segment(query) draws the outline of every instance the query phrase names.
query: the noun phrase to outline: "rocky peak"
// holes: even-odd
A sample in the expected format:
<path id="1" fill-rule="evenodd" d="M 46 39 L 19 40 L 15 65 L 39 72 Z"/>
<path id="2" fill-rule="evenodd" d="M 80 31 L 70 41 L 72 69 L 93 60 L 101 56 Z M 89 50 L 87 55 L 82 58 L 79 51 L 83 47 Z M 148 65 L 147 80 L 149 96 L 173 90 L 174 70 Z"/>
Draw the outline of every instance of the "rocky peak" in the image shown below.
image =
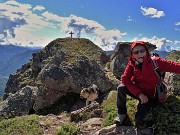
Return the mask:
<path id="1" fill-rule="evenodd" d="M 64 38 L 60 38 L 51 42 L 44 48 L 36 53 L 33 54 L 33 58 L 28 63 L 24 65 L 13 74 L 11 74 L 7 83 L 4 96 L 4 102 L 0 115 L 3 115 L 4 110 L 3 109 L 8 107 L 6 114 L 9 115 L 17 115 L 27 114 L 31 109 L 35 112 L 40 112 L 39 110 L 46 108 L 51 108 L 54 104 L 58 104 L 60 109 L 59 111 L 64 109 L 71 108 L 65 105 L 61 105 L 61 98 L 66 99 L 67 102 L 70 102 L 69 95 L 77 99 L 73 101 L 80 101 L 79 94 L 82 87 L 87 87 L 93 83 L 97 85 L 102 93 L 105 93 L 111 89 L 112 84 L 104 72 L 101 63 L 100 57 L 104 52 L 104 51 L 88 39 L 72 38 L 74 39 Z M 15 97 L 22 98 L 19 93 L 23 93 L 25 87 L 31 87 L 32 94 L 30 96 L 34 98 L 28 98 L 28 100 L 32 100 L 31 102 L 27 102 L 26 104 L 30 103 L 29 111 L 23 112 L 22 109 L 16 110 L 14 112 L 14 106 L 9 104 Z M 23 94 L 23 99 L 29 95 Z M 20 102 L 20 106 L 23 106 L 24 102 Z M 71 111 L 69 109 L 65 111 Z M 75 103 L 70 105 L 73 106 Z"/>

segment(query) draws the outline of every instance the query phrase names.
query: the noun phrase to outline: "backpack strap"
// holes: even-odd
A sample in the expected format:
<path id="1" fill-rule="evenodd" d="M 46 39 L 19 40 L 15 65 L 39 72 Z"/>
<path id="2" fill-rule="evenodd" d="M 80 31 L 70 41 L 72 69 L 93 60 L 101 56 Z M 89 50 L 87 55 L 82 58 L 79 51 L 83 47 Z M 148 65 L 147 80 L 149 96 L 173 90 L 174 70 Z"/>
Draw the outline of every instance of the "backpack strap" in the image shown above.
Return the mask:
<path id="1" fill-rule="evenodd" d="M 166 83 L 163 82 L 165 82 L 161 74 L 161 72 L 159 68 L 158 64 L 156 60 L 156 56 L 152 56 L 151 58 L 153 67 L 156 74 L 157 74 L 158 78 L 158 84 L 156 88 L 156 92 L 158 96 L 159 101 L 162 102 L 166 102 L 166 94 L 167 90 Z"/>
<path id="2" fill-rule="evenodd" d="M 156 56 L 155 55 L 151 57 L 153 67 L 155 72 L 158 76 L 159 79 L 161 80 L 162 77 L 161 72 L 159 68 L 158 64 L 156 60 Z"/>

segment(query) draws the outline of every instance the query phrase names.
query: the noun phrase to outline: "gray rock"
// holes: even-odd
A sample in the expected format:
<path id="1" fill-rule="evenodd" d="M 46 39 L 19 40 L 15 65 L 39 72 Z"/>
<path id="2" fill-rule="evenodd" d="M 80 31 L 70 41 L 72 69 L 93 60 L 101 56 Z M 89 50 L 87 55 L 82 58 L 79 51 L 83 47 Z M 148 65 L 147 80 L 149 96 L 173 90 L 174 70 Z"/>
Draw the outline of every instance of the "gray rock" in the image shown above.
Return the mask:
<path id="1" fill-rule="evenodd" d="M 36 87 L 27 86 L 19 90 L 14 94 L 9 95 L 9 97 L 5 100 L 2 102 L 1 101 L 0 110 L 0 116 L 10 117 L 19 116 L 27 114 L 29 114 L 35 101 L 37 94 L 38 88 Z"/>

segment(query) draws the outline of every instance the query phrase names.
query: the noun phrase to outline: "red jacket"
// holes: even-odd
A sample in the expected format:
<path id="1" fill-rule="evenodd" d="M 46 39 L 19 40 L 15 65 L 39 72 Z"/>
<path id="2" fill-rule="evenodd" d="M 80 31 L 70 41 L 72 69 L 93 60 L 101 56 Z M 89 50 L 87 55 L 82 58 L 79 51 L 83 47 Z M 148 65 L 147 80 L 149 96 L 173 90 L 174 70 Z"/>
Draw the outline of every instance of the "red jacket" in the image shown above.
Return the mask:
<path id="1" fill-rule="evenodd" d="M 135 65 L 135 61 L 134 61 L 131 53 L 130 61 L 128 63 L 123 75 L 122 74 L 121 80 L 122 82 L 133 95 L 138 98 L 140 94 L 141 93 L 145 94 L 148 98 L 153 98 L 155 94 L 155 88 L 158 83 L 158 77 L 153 68 L 151 60 L 151 55 L 148 51 L 147 47 L 144 45 L 142 45 L 146 48 L 147 54 L 147 55 L 143 62 L 142 67 L 142 71 Z M 161 71 L 167 72 L 171 72 L 180 74 L 180 63 L 178 62 L 174 62 L 163 59 L 159 57 L 156 57 L 157 62 L 159 67 Z M 132 44 L 131 48 L 132 48 L 136 45 Z"/>

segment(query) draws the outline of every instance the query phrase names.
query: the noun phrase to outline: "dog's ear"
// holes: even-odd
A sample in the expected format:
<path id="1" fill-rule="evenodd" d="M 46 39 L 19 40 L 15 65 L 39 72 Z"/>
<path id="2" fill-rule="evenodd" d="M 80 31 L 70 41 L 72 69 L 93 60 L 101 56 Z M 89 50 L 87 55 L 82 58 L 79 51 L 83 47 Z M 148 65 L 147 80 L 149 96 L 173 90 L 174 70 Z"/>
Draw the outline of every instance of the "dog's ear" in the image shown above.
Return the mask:
<path id="1" fill-rule="evenodd" d="M 88 89 L 91 91 L 93 91 L 93 88 L 91 87 Z"/>
<path id="2" fill-rule="evenodd" d="M 96 84 L 92 84 L 91 87 L 91 88 L 95 89 L 94 90 L 98 88 Z"/>
<path id="3" fill-rule="evenodd" d="M 87 92 L 90 92 L 90 90 L 86 88 L 87 89 L 83 89 Z"/>
<path id="4" fill-rule="evenodd" d="M 93 87 L 89 89 L 91 92 L 96 93 L 96 89 L 94 89 Z"/>
<path id="5" fill-rule="evenodd" d="M 90 88 L 93 89 L 90 91 L 99 91 L 99 89 L 96 84 L 92 84 Z"/>

